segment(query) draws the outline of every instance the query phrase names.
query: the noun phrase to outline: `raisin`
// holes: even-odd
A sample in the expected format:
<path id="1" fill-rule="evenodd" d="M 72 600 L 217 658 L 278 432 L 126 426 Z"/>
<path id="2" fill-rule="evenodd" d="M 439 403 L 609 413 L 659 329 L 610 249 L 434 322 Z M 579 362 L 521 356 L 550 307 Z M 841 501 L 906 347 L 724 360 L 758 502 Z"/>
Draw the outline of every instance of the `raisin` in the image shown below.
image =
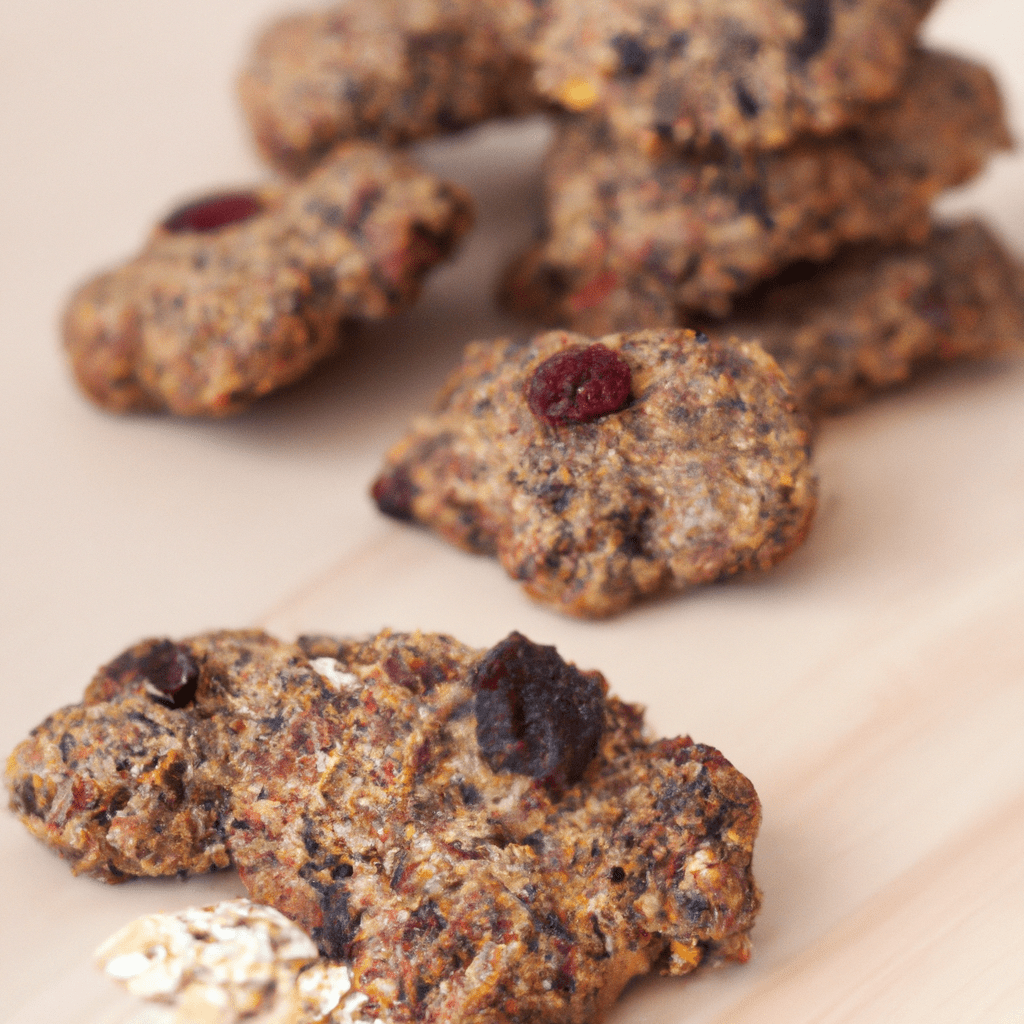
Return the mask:
<path id="1" fill-rule="evenodd" d="M 482 758 L 494 772 L 514 772 L 557 783 L 572 783 L 579 779 L 597 751 L 604 724 L 604 679 L 597 673 L 585 673 L 563 660 L 554 647 L 535 644 L 515 631 L 485 654 L 475 667 L 469 681 L 475 693 L 476 737 Z"/>
<path id="2" fill-rule="evenodd" d="M 163 640 L 156 643 L 138 663 L 138 672 L 146 681 L 146 690 L 152 698 L 169 707 L 183 708 L 194 699 L 200 676 L 199 666 L 187 649 L 169 640 Z"/>
<path id="3" fill-rule="evenodd" d="M 371 496 L 382 513 L 400 520 L 409 521 L 413 519 L 412 501 L 418 491 L 404 466 L 398 466 L 389 473 L 381 475 L 372 485 Z"/>
<path id="4" fill-rule="evenodd" d="M 526 396 L 531 411 L 540 418 L 552 424 L 580 423 L 590 421 L 623 408 L 629 402 L 631 383 L 630 367 L 619 355 L 599 342 L 588 346 L 571 346 L 542 362 L 536 369 L 527 385 Z"/>
<path id="5" fill-rule="evenodd" d="M 250 192 L 233 192 L 211 195 L 184 205 L 173 212 L 162 222 L 162 227 L 171 233 L 208 232 L 246 220 L 262 212 L 263 204 L 257 196 Z"/>

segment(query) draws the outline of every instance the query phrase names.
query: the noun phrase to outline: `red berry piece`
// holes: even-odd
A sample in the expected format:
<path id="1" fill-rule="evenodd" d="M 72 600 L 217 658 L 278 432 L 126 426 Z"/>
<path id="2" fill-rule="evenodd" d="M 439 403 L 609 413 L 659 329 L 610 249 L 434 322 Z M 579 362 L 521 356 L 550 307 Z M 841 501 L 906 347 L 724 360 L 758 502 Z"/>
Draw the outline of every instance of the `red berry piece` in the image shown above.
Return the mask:
<path id="1" fill-rule="evenodd" d="M 537 367 L 527 386 L 526 395 L 530 409 L 538 417 L 553 425 L 587 422 L 622 409 L 630 399 L 631 377 L 629 366 L 619 355 L 600 342 L 587 346 L 572 346 L 547 359 Z"/>
<path id="2" fill-rule="evenodd" d="M 412 504 L 413 499 L 418 492 L 405 467 L 399 466 L 382 475 L 372 485 L 371 496 L 382 513 L 400 520 L 410 521 L 414 518 Z"/>
<path id="3" fill-rule="evenodd" d="M 184 205 L 176 210 L 165 219 L 162 226 L 166 230 L 173 233 L 200 232 L 210 232 L 231 224 L 240 223 L 262 212 L 263 205 L 258 196 L 250 192 L 231 192 L 211 195 Z"/>
<path id="4" fill-rule="evenodd" d="M 199 666 L 187 649 L 169 640 L 164 640 L 155 644 L 137 664 L 137 673 L 145 679 L 145 689 L 152 698 L 169 707 L 183 708 L 194 699 L 200 675 Z"/>
<path id="5" fill-rule="evenodd" d="M 489 651 L 475 667 L 470 682 L 475 694 L 476 738 L 483 759 L 494 772 L 513 772 L 560 783 L 571 783 L 579 779 L 597 751 L 604 724 L 604 683 L 599 673 L 585 673 L 564 661 L 553 646 L 537 645 L 515 631 Z"/>

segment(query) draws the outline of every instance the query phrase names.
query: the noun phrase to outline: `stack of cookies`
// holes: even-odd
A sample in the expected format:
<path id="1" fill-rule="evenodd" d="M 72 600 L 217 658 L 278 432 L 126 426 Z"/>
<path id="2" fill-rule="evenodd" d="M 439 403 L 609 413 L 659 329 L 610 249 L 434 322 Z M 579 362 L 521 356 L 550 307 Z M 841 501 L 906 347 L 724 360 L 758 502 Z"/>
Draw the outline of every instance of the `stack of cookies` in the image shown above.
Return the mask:
<path id="1" fill-rule="evenodd" d="M 970 180 L 1010 141 L 996 84 L 986 69 L 960 57 L 923 49 L 915 37 L 933 0 L 869 0 L 840 4 L 825 0 L 592 0 L 583 6 L 555 0 L 531 31 L 535 87 L 558 107 L 555 138 L 546 162 L 543 236 L 510 269 L 503 290 L 507 304 L 521 313 L 590 334 L 680 324 L 761 341 L 786 370 L 804 407 L 814 414 L 852 404 L 868 391 L 901 381 L 921 363 L 994 352 L 1018 340 L 1024 328 L 1024 288 L 1020 269 L 989 231 L 977 222 L 933 224 L 929 208 L 941 192 Z"/>

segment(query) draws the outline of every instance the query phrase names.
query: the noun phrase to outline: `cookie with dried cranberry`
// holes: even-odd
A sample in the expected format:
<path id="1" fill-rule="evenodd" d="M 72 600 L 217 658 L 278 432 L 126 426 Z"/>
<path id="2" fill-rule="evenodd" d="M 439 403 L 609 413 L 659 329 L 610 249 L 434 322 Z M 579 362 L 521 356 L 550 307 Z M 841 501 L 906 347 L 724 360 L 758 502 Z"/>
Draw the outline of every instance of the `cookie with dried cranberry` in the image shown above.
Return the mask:
<path id="1" fill-rule="evenodd" d="M 650 151 L 661 148 L 727 146 L 733 149 L 779 149 L 803 133 L 831 134 L 861 116 L 863 104 L 882 101 L 897 91 L 905 72 L 918 27 L 936 0 L 736 0 L 726 4 L 703 0 L 554 0 L 540 7 L 538 38 L 532 49 L 537 90 L 564 108 L 609 120 L 624 144 Z"/>
<path id="2" fill-rule="evenodd" d="M 164 409 L 186 416 L 222 416 L 238 412 L 262 396 L 296 380 L 340 346 L 340 332 L 348 319 L 376 319 L 394 314 L 415 300 L 426 272 L 449 255 L 471 222 L 470 200 L 462 190 L 420 169 L 411 160 L 364 143 L 354 143 L 341 147 L 302 183 L 273 185 L 201 198 L 176 210 L 155 228 L 142 250 L 133 260 L 86 283 L 73 296 L 63 317 L 64 345 L 80 387 L 95 403 L 115 412 Z"/>
<path id="3" fill-rule="evenodd" d="M 889 248 L 877 245 L 856 246 L 823 266 L 804 264 L 791 268 L 739 302 L 728 320 L 705 326 L 723 335 L 759 341 L 788 375 L 800 406 L 814 416 L 854 406 L 881 389 L 904 383 L 920 370 L 945 362 L 1024 350 L 1024 268 L 981 223 L 971 220 L 936 226 L 924 243 Z"/>
<path id="4" fill-rule="evenodd" d="M 271 162 L 292 172 L 305 172 L 338 141 L 361 137 L 392 145 L 460 129 L 492 117 L 526 112 L 541 106 L 529 83 L 529 67 L 486 17 L 489 4 L 478 0 L 355 0 L 312 12 L 289 16 L 266 29 L 259 38 L 238 83 L 242 106 L 261 152 Z"/>
<path id="5" fill-rule="evenodd" d="M 568 614 L 596 617 L 618 612 L 643 597 L 773 565 L 803 541 L 815 508 L 816 483 L 810 467 L 808 422 L 796 411 L 788 383 L 774 361 L 755 344 L 731 345 L 685 329 L 614 334 L 598 340 L 556 330 L 524 343 L 505 340 L 472 344 L 440 393 L 431 414 L 414 420 L 408 435 L 389 452 L 372 494 L 383 512 L 426 525 L 461 548 L 496 555 L 506 571 L 536 599 Z"/>
<path id="6" fill-rule="evenodd" d="M 800 259 L 825 260 L 842 246 L 859 241 L 921 239 L 928 231 L 928 207 L 941 191 L 974 177 L 992 154 L 1010 145 L 998 89 L 989 73 L 979 65 L 948 55 L 923 51 L 914 57 L 900 97 L 878 107 L 866 121 L 830 139 L 805 139 L 782 151 L 766 154 L 677 155 L 658 161 L 619 141 L 599 122 L 577 118 L 561 122 L 546 166 L 546 236 L 511 268 L 504 286 L 504 300 L 516 311 L 590 334 L 684 322 L 688 311 L 725 315 L 734 297 Z"/>
<path id="7" fill-rule="evenodd" d="M 134 867 L 147 874 L 196 868 L 165 805 L 169 790 L 148 767 L 174 746 L 172 737 L 190 735 L 195 754 L 180 777 L 177 811 L 209 814 L 253 898 L 280 910 L 312 936 L 324 956 L 347 961 L 366 1015 L 402 1024 L 423 1019 L 544 1024 L 595 1019 L 632 977 L 653 970 L 684 975 L 702 963 L 746 959 L 760 896 L 750 868 L 761 808 L 753 786 L 717 750 L 685 738 L 649 740 L 640 709 L 610 697 L 602 674 L 566 663 L 555 650 L 513 633 L 486 652 L 435 634 L 381 634 L 363 642 L 315 635 L 287 645 L 252 630 L 143 642 L 100 669 L 82 704 L 56 712 L 19 746 L 7 764 L 13 807 L 35 833 L 71 857 L 81 848 L 66 841 L 72 827 L 94 838 L 94 857 L 79 857 L 76 867 L 115 881 Z M 105 794 L 118 786 L 136 801 L 132 831 L 151 845 L 151 861 L 125 859 L 102 832 L 125 808 L 68 802 L 76 784 L 87 777 Z M 94 738 L 79 722 L 83 709 L 106 729 Z M 201 774 L 209 787 L 201 802 L 192 778 Z M 152 735 L 128 727 L 144 718 Z"/>

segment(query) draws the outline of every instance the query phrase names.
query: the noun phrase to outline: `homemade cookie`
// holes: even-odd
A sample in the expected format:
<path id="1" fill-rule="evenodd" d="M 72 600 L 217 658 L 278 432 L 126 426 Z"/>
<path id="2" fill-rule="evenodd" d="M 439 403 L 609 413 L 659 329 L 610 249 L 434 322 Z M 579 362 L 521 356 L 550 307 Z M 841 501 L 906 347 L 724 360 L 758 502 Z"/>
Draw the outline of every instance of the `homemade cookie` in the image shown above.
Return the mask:
<path id="1" fill-rule="evenodd" d="M 72 297 L 62 321 L 65 347 L 80 386 L 94 402 L 114 412 L 163 409 L 182 415 L 219 416 L 234 413 L 271 391 L 296 380 L 340 345 L 339 327 L 349 318 L 377 319 L 393 314 L 413 302 L 426 272 L 449 255 L 472 221 L 470 201 L 464 191 L 423 171 L 406 158 L 361 142 L 340 147 L 305 182 L 209 196 L 178 209 L 155 228 L 140 254 L 127 263 L 88 282 Z"/>
<path id="2" fill-rule="evenodd" d="M 686 738 L 647 740 L 641 710 L 607 695 L 604 677 L 566 663 L 555 652 L 515 633 L 485 652 L 440 635 L 383 633 L 365 642 L 310 636 L 290 645 L 248 630 L 143 642 L 98 671 L 82 703 L 53 713 L 11 754 L 6 771 L 12 806 L 29 828 L 83 869 L 112 881 L 138 869 L 147 874 L 195 871 L 226 845 L 254 899 L 276 907 L 314 938 L 324 956 L 348 961 L 361 1013 L 395 1022 L 434 1020 L 534 1024 L 591 1021 L 633 976 L 652 970 L 684 975 L 703 962 L 746 959 L 759 894 L 749 869 L 761 809 L 751 784 L 717 751 Z"/>
<path id="3" fill-rule="evenodd" d="M 290 16 L 268 28 L 260 37 L 239 81 L 241 103 L 262 154 L 270 161 L 293 172 L 305 171 L 338 141 L 358 137 L 395 144 L 459 129 L 495 116 L 526 112 L 542 105 L 530 86 L 528 65 L 505 45 L 487 15 L 487 4 L 477 0 L 354 0 L 315 12 Z"/>
<path id="4" fill-rule="evenodd" d="M 536 599 L 575 616 L 601 616 L 621 611 L 639 598 L 773 565 L 803 541 L 815 508 L 816 483 L 809 465 L 808 422 L 796 413 L 786 378 L 758 345 L 719 343 L 687 329 L 618 334 L 593 340 L 557 330 L 523 343 L 506 340 L 473 343 L 442 389 L 431 414 L 413 421 L 409 434 L 389 452 L 372 494 L 383 512 L 425 524 L 461 548 L 496 555 L 507 572 Z"/>
<path id="5" fill-rule="evenodd" d="M 825 260 L 844 244 L 872 239 L 922 238 L 927 233 L 929 205 L 942 190 L 968 180 L 981 170 L 992 153 L 1011 145 L 999 95 L 991 75 L 980 66 L 950 55 L 925 52 L 916 54 L 900 97 L 877 108 L 863 123 L 833 138 L 805 140 L 772 154 L 678 156 L 658 162 L 619 142 L 600 123 L 578 118 L 561 122 L 546 168 L 546 235 L 508 272 L 503 297 L 513 310 L 591 334 L 684 322 L 686 310 L 726 315 L 733 297 L 799 259 Z"/>
<path id="6" fill-rule="evenodd" d="M 742 300 L 728 320 L 704 326 L 718 334 L 759 341 L 786 372 L 801 408 L 814 416 L 853 406 L 881 389 L 904 383 L 918 370 L 943 362 L 1024 350 L 1024 268 L 979 221 L 936 226 L 925 243 L 888 248 L 868 244 L 851 249 L 824 266 L 805 264 L 793 267 Z"/>
<path id="7" fill-rule="evenodd" d="M 667 146 L 704 148 L 724 144 L 733 149 L 778 149 L 804 133 L 831 134 L 862 114 L 862 105 L 891 97 L 901 82 L 918 26 L 935 0 L 718 0 L 553 0 L 547 5 L 533 5 L 542 24 L 532 52 L 537 90 L 566 109 L 607 119 L 625 144 L 649 151 Z"/>

